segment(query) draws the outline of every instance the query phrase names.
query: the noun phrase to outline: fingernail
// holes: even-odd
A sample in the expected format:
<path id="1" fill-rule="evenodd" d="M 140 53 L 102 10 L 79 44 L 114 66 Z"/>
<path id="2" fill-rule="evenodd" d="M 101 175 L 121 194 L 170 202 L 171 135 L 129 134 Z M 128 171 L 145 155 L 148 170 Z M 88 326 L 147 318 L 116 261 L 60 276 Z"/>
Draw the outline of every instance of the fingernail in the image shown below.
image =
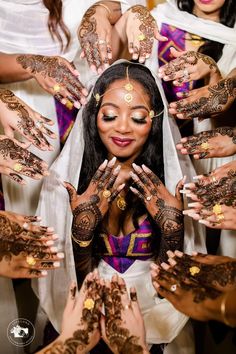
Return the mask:
<path id="1" fill-rule="evenodd" d="M 42 272 L 41 270 L 41 275 L 45 276 L 49 273 L 45 270 L 43 270 Z"/>
<path id="2" fill-rule="evenodd" d="M 58 251 L 58 247 L 51 247 L 50 250 L 52 252 L 57 252 Z"/>
<path id="3" fill-rule="evenodd" d="M 56 254 L 57 257 L 61 259 L 64 259 L 64 253 L 60 252 Z"/>
<path id="4" fill-rule="evenodd" d="M 54 262 L 53 261 L 53 266 L 56 267 L 60 267 L 60 262 L 56 262 L 58 261 Z"/>
<path id="5" fill-rule="evenodd" d="M 54 244 L 54 241 L 50 240 L 46 242 L 46 245 L 50 246 Z"/>

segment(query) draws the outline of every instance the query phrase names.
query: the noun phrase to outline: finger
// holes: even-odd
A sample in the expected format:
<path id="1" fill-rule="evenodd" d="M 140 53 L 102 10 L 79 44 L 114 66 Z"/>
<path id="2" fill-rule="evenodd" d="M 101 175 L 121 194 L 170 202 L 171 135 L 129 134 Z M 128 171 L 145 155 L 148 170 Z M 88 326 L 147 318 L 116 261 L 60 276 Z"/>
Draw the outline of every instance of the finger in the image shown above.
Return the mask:
<path id="1" fill-rule="evenodd" d="M 113 192 L 112 193 L 109 199 L 109 202 L 112 203 L 116 198 L 125 186 L 125 183 L 124 183 L 120 185 L 119 185 L 117 189 Z"/>
<path id="2" fill-rule="evenodd" d="M 17 278 L 24 278 L 28 279 L 41 278 L 46 277 L 48 274 L 49 273 L 45 270 L 38 270 L 25 268 L 21 268 L 17 276 Z"/>
<path id="3" fill-rule="evenodd" d="M 108 162 L 107 158 L 106 160 L 103 161 L 103 162 L 98 168 L 91 180 L 91 185 L 93 186 L 93 190 L 96 190 L 96 188 L 100 179 L 104 172 L 107 166 Z"/>
<path id="4" fill-rule="evenodd" d="M 132 192 L 136 195 L 137 195 L 137 197 L 145 203 L 145 199 L 143 195 L 135 188 L 131 186 L 129 187 Z"/>
<path id="5" fill-rule="evenodd" d="M 77 286 L 75 281 L 72 281 L 68 292 L 67 301 L 64 310 L 64 316 L 66 315 L 70 316 L 71 313 L 75 305 L 75 299 L 77 292 Z"/>
<path id="6" fill-rule="evenodd" d="M 4 126 L 4 133 L 8 138 L 13 139 L 14 139 L 14 131 L 10 126 L 6 126 L 5 128 Z"/>
<path id="7" fill-rule="evenodd" d="M 167 37 L 160 34 L 157 24 L 154 30 L 154 36 L 157 40 L 162 41 L 168 41 L 168 38 Z"/>
<path id="8" fill-rule="evenodd" d="M 120 171 L 121 167 L 121 165 L 118 165 L 113 171 L 111 176 L 108 180 L 106 187 L 107 190 L 108 188 L 108 190 L 112 188 Z"/>
<path id="9" fill-rule="evenodd" d="M 116 161 L 116 157 L 113 157 L 107 164 L 105 168 L 104 172 L 100 178 L 98 182 L 98 190 L 101 190 L 105 188 L 105 185 L 111 174 Z"/>
<path id="10" fill-rule="evenodd" d="M 67 191 L 69 196 L 69 199 L 70 203 L 74 202 L 76 200 L 77 196 L 77 192 L 75 188 L 71 183 L 64 181 L 63 184 Z"/>
<path id="11" fill-rule="evenodd" d="M 158 186 L 159 186 L 163 185 L 161 181 L 158 176 L 155 175 L 147 166 L 143 164 L 142 167 L 146 174 L 149 178 L 153 184 L 153 185 L 157 187 Z"/>
<path id="12" fill-rule="evenodd" d="M 182 201 L 182 196 L 180 192 L 180 191 L 183 187 L 185 183 L 186 179 L 186 176 L 185 176 L 177 183 L 175 191 L 175 197 L 180 201 Z"/>

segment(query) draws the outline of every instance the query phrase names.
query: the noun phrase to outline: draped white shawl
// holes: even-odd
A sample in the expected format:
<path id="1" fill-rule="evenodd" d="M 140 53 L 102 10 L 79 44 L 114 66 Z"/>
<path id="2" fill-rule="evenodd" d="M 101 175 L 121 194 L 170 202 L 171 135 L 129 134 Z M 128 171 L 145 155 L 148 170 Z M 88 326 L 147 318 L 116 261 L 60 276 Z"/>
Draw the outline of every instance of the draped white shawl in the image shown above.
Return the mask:
<path id="1" fill-rule="evenodd" d="M 71 228 L 72 216 L 68 200 L 68 196 L 64 187 L 62 186 L 61 181 L 68 181 L 77 187 L 79 178 L 84 148 L 82 116 L 82 109 L 78 114 L 75 124 L 65 145 L 61 153 L 50 169 L 51 174 L 44 181 L 37 214 L 43 216 L 43 223 L 53 225 L 60 237 L 59 242 L 60 248 L 64 251 L 66 255 L 64 263 L 61 268 L 50 273 L 47 278 L 34 281 L 34 288 L 40 300 L 41 305 L 46 312 L 50 320 L 58 331 L 60 328 L 61 318 L 66 298 L 67 290 L 71 280 L 76 279 L 73 253 L 71 239 Z M 164 160 L 165 182 L 168 189 L 173 193 L 177 182 L 186 174 L 190 178 L 195 173 L 188 157 L 184 156 L 178 157 L 175 146 L 180 137 L 178 129 L 174 120 L 168 117 L 165 96 L 163 92 L 160 80 L 153 75 L 155 78 L 165 106 L 163 124 L 163 148 Z M 150 343 L 169 342 L 179 333 L 185 323 L 187 318 L 176 311 L 166 300 L 162 300 L 158 305 L 160 309 L 151 316 L 153 310 L 149 308 L 149 316 L 146 322 L 148 333 L 147 338 Z M 197 233 L 194 238 L 194 229 L 192 223 L 187 223 L 185 233 L 185 249 L 189 252 L 194 249 L 204 250 L 203 242 Z M 121 275 L 126 279 L 133 276 L 131 269 Z M 147 271 L 143 278 L 143 283 L 147 284 L 145 279 L 149 278 L 150 284 L 150 275 Z M 139 265 L 135 272 L 139 273 Z M 142 262 L 144 268 L 146 262 Z M 101 274 L 109 274 L 106 271 Z"/>

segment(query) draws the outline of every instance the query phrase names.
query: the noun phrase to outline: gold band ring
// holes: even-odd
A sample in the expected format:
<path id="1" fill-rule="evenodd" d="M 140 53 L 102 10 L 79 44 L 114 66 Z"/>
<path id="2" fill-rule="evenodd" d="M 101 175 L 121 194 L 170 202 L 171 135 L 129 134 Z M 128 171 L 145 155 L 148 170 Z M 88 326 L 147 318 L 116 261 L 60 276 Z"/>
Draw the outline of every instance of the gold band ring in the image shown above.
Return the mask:
<path id="1" fill-rule="evenodd" d="M 26 259 L 26 263 L 30 266 L 34 266 L 36 263 L 36 261 L 33 256 L 27 256 Z"/>
<path id="2" fill-rule="evenodd" d="M 53 89 L 55 92 L 59 92 L 61 88 L 59 84 L 55 84 L 53 87 Z"/>
<path id="3" fill-rule="evenodd" d="M 205 151 L 209 150 L 210 146 L 208 142 L 203 142 L 200 146 L 201 149 Z"/>
<path id="4" fill-rule="evenodd" d="M 200 272 L 200 268 L 196 266 L 193 266 L 189 268 L 189 271 L 192 276 L 194 276 Z"/>
<path id="5" fill-rule="evenodd" d="M 111 196 L 111 192 L 107 189 L 105 189 L 102 194 L 104 198 L 105 197 L 107 199 Z"/>
<path id="6" fill-rule="evenodd" d="M 138 40 L 141 41 L 142 41 L 146 39 L 146 36 L 142 33 L 138 35 Z"/>
<path id="7" fill-rule="evenodd" d="M 95 303 L 93 299 L 91 298 L 87 298 L 84 302 L 84 309 L 92 310 L 94 307 Z"/>
<path id="8" fill-rule="evenodd" d="M 13 167 L 13 170 L 16 172 L 21 172 L 23 168 L 23 165 L 19 163 L 15 163 Z"/>
<path id="9" fill-rule="evenodd" d="M 222 208 L 220 204 L 215 204 L 213 207 L 212 212 L 213 210 L 213 212 L 216 216 L 220 214 L 222 214 Z"/>
<path id="10" fill-rule="evenodd" d="M 223 221 L 224 221 L 225 218 L 223 213 L 219 214 L 217 214 L 216 217 L 217 222 L 220 223 Z"/>

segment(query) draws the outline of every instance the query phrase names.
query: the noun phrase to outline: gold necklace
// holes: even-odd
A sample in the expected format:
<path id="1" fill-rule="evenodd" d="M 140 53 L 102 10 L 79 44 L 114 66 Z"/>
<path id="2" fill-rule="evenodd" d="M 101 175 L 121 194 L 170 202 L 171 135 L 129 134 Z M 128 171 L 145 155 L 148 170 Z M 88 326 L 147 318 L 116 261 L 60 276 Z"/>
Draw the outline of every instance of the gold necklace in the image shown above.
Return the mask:
<path id="1" fill-rule="evenodd" d="M 125 198 L 119 195 L 118 195 L 117 199 L 116 204 L 119 209 L 123 211 L 125 210 L 127 206 L 127 202 L 126 202 Z"/>
<path id="2" fill-rule="evenodd" d="M 202 37 L 195 34 L 188 33 L 188 34 L 190 38 L 186 38 L 187 41 L 191 41 L 191 44 L 194 46 L 203 46 L 201 45 L 205 44 L 205 40 Z"/>

